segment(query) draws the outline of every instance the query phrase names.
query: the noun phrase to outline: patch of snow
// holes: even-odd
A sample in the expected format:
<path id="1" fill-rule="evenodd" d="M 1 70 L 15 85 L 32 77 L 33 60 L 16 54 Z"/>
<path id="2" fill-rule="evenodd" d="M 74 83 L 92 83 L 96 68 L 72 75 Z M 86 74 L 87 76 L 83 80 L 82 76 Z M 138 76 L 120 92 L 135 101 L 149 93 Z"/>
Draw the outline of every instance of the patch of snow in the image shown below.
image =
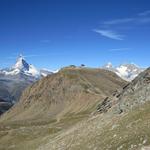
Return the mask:
<path id="1" fill-rule="evenodd" d="M 115 73 L 119 76 L 125 80 L 130 81 L 132 80 L 140 74 L 138 73 L 140 73 L 145 70 L 145 69 L 138 66 L 134 64 L 123 64 L 119 66 L 115 67 L 112 67 L 114 66 L 110 63 L 109 63 L 101 68 L 111 71 Z"/>
<path id="2" fill-rule="evenodd" d="M 26 73 L 33 76 L 38 77 L 40 77 L 40 73 L 33 65 L 29 65 L 29 70 L 24 72 Z"/>
<path id="3" fill-rule="evenodd" d="M 128 76 L 127 67 L 122 65 L 121 66 L 116 68 L 117 72 L 118 70 L 117 74 L 121 76 Z"/>
<path id="4" fill-rule="evenodd" d="M 111 62 L 109 62 L 104 66 L 107 68 L 112 68 L 113 67 Z"/>

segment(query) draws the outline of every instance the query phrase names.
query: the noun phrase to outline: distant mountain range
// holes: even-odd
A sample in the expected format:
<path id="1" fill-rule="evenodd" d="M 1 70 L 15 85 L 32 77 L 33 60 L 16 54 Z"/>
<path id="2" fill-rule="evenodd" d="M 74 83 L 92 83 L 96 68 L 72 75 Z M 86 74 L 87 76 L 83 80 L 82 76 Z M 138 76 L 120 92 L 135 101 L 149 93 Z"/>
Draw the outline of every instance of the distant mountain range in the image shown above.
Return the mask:
<path id="1" fill-rule="evenodd" d="M 0 74 L 6 76 L 15 76 L 21 74 L 25 76 L 29 76 L 27 77 L 31 78 L 31 80 L 35 79 L 35 80 L 40 78 L 44 76 L 46 76 L 53 73 L 53 72 L 46 69 L 42 69 L 40 70 L 36 69 L 33 65 L 27 63 L 23 56 L 21 55 L 20 55 L 17 60 L 15 65 L 10 68 L 0 70 Z"/>
<path id="2" fill-rule="evenodd" d="M 16 63 L 13 66 L 9 68 L 1 69 L 0 72 L 0 99 L 2 99 L 2 101 L 0 101 L 0 114 L 4 112 L 8 109 L 15 103 L 19 100 L 23 90 L 30 85 L 45 76 L 58 72 L 58 70 L 56 71 L 50 71 L 47 69 L 38 69 L 32 65 L 27 62 L 21 54 L 17 59 Z M 102 68 L 106 70 L 108 70 L 114 72 L 123 79 L 127 81 L 130 81 L 134 79 L 137 75 L 143 71 L 144 71 L 144 68 L 138 67 L 137 65 L 131 64 L 124 64 L 117 67 L 112 67 L 114 66 L 110 63 L 109 63 L 102 67 Z M 84 66 L 81 67 L 84 68 Z"/>
<path id="3" fill-rule="evenodd" d="M 123 79 L 127 81 L 131 81 L 136 77 L 142 72 L 146 69 L 141 67 L 140 67 L 134 64 L 122 64 L 118 66 L 115 67 L 111 64 L 113 63 L 109 63 L 105 65 L 101 68 L 108 70 L 115 72 L 115 73 Z"/>
<path id="4" fill-rule="evenodd" d="M 1 98 L 0 105 L 0 114 L 1 114 L 7 110 L 15 103 L 18 101 L 22 93 L 22 92 L 25 88 L 41 78 L 53 73 L 51 71 L 44 69 L 39 70 L 37 69 L 32 65 L 28 64 L 21 54 L 17 60 L 15 64 L 12 67 L 0 70 L 0 100 Z"/>
<path id="5" fill-rule="evenodd" d="M 0 76 L 10 77 L 12 78 L 20 76 L 20 78 L 25 78 L 23 77 L 30 79 L 31 81 L 36 80 L 37 80 L 50 74 L 58 72 L 58 70 L 56 71 L 51 71 L 47 69 L 38 69 L 36 68 L 32 65 L 27 63 L 23 56 L 21 55 L 20 55 L 17 60 L 15 66 L 14 64 L 11 68 L 7 68 L 0 70 Z M 116 74 L 125 80 L 130 81 L 134 79 L 140 73 L 146 69 L 141 67 L 140 67 L 134 64 L 122 64 L 118 66 L 113 66 L 111 62 L 108 63 L 102 67 L 101 68 L 111 71 L 115 72 Z"/>

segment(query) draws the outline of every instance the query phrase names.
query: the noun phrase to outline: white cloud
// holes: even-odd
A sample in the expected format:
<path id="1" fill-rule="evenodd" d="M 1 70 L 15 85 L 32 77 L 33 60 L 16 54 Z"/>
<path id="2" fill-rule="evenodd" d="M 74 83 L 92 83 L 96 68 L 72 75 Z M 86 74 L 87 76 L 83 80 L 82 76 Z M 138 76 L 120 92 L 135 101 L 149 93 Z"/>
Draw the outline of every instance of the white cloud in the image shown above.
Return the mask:
<path id="1" fill-rule="evenodd" d="M 122 19 L 116 19 L 108 21 L 106 21 L 102 24 L 108 25 L 112 25 L 126 23 L 131 22 L 135 20 L 135 18 L 124 18 Z"/>
<path id="2" fill-rule="evenodd" d="M 145 24 L 150 22 L 150 10 L 146 10 L 148 11 L 145 11 L 135 15 L 135 17 L 132 17 L 122 18 L 111 20 L 105 21 L 101 24 L 104 25 L 110 26 L 113 25 L 126 24 L 127 23 L 140 24 L 142 24 L 140 23 Z"/>
<path id="3" fill-rule="evenodd" d="M 97 29 L 92 31 L 94 31 L 94 32 L 98 33 L 103 36 L 111 39 L 118 40 L 123 40 L 123 36 L 111 30 L 107 30 Z"/>
<path id="4" fill-rule="evenodd" d="M 109 49 L 108 51 L 112 52 L 125 51 L 132 49 L 130 48 L 115 48 L 113 49 Z"/>
<path id="5" fill-rule="evenodd" d="M 121 18 L 105 21 L 101 23 L 101 28 L 104 28 L 102 29 L 98 29 L 93 31 L 100 34 L 105 37 L 110 38 L 116 40 L 123 40 L 123 36 L 119 33 L 120 29 L 123 33 L 123 31 L 136 28 L 137 26 L 148 25 L 149 25 L 150 21 L 150 10 L 149 10 L 142 12 L 135 15 L 136 16 Z"/>
<path id="6" fill-rule="evenodd" d="M 140 16 L 146 16 L 150 14 L 150 10 L 145 11 L 144 12 L 137 14 Z"/>

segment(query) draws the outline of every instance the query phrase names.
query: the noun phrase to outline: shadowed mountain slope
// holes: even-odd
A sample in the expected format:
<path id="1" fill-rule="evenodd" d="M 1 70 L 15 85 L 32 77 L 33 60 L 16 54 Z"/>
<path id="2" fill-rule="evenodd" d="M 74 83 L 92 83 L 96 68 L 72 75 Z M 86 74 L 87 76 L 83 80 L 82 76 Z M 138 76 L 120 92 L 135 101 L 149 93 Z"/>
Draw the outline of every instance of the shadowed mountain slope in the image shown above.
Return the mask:
<path id="1" fill-rule="evenodd" d="M 1 99 L 0 100 L 0 115 L 9 109 L 12 105 L 12 103 L 10 102 L 6 102 L 5 100 Z"/>

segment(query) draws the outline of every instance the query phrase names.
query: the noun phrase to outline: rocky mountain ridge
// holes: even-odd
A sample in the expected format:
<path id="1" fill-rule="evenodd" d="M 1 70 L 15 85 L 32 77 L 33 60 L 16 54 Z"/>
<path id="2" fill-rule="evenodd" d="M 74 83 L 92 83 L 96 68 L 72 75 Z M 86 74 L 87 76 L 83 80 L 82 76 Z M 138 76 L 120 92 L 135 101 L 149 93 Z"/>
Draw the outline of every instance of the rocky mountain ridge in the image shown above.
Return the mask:
<path id="1" fill-rule="evenodd" d="M 64 68 L 57 73 L 50 76 L 44 78 L 28 88 L 24 91 L 20 101 L 9 111 L 11 112 L 6 113 L 6 116 L 15 116 L 11 119 L 20 118 L 24 118 L 30 119 L 32 118 L 37 119 L 41 116 L 48 117 L 52 118 L 57 116 L 60 118 L 66 114 L 83 112 L 91 109 L 100 98 L 103 99 L 107 95 L 111 94 L 115 90 L 119 88 L 126 83 L 126 82 L 119 78 L 118 76 L 111 72 L 106 70 L 100 69 L 77 68 Z M 41 111 L 35 111 L 34 107 Z"/>

